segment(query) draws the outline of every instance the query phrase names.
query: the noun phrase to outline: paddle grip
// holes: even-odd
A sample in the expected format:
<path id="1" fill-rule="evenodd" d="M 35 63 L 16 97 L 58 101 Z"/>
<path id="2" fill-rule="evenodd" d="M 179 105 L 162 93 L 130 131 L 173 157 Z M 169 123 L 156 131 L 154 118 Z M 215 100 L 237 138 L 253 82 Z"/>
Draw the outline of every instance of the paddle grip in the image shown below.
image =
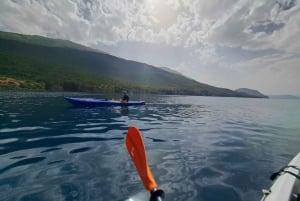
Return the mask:
<path id="1" fill-rule="evenodd" d="M 151 191 L 151 192 L 150 200 L 148 201 L 163 201 L 165 197 L 165 194 L 163 190 L 159 189 L 155 189 Z"/>

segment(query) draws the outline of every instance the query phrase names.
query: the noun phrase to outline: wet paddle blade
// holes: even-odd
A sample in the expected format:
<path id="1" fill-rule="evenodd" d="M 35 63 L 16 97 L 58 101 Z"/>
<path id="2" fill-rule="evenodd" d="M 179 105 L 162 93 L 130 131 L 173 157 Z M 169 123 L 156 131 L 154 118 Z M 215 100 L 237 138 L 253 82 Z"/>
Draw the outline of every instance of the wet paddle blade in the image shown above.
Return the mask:
<path id="1" fill-rule="evenodd" d="M 126 137 L 125 143 L 129 154 L 136 168 L 146 190 L 150 192 L 155 189 L 157 188 L 157 186 L 156 182 L 148 165 L 146 156 L 146 152 L 143 140 L 140 132 L 137 127 L 131 126 L 133 127 L 129 127 Z"/>

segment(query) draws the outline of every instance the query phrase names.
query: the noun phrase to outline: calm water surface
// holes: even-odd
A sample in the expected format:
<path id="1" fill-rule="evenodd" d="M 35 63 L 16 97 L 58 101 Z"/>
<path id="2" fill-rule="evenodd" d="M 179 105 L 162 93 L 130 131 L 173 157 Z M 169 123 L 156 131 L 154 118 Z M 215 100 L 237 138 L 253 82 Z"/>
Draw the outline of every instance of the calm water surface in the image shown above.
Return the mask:
<path id="1" fill-rule="evenodd" d="M 147 105 L 139 107 L 131 107 L 127 110 L 118 107 L 112 108 L 73 108 L 63 99 L 63 95 L 106 98 L 101 95 L 49 93 L 1 93 L 0 95 L 0 200 L 11 201 L 35 201 L 44 200 L 67 201 L 71 200 L 84 201 L 120 201 L 142 192 L 146 194 L 124 146 L 124 139 L 128 126 L 135 125 L 139 127 L 144 137 L 149 163 L 157 181 L 164 190 L 169 201 L 218 201 L 222 200 L 235 201 L 252 201 L 261 199 L 261 188 L 268 188 L 271 183 L 268 179 L 271 173 L 281 168 L 300 150 L 300 100 L 227 98 L 179 96 L 136 97 L 131 95 L 132 99 L 143 99 L 147 101 Z"/>

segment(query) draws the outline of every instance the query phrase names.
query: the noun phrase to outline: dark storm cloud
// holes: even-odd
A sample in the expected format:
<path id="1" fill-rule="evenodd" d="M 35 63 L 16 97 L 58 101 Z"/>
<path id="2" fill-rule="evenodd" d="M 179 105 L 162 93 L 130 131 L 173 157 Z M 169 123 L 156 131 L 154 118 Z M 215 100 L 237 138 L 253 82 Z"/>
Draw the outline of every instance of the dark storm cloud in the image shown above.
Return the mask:
<path id="1" fill-rule="evenodd" d="M 267 21 L 257 22 L 250 27 L 250 30 L 254 33 L 263 32 L 267 34 L 271 34 L 275 31 L 279 30 L 283 28 L 285 24 L 283 23 L 275 23 L 270 20 L 265 20 Z"/>
<path id="2" fill-rule="evenodd" d="M 288 10 L 292 8 L 296 5 L 296 0 L 288 0 L 286 1 L 282 1 L 284 2 L 278 1 L 277 0 L 277 4 L 278 4 L 280 9 L 284 11 Z"/>
<path id="3" fill-rule="evenodd" d="M 92 20 L 92 13 L 91 8 L 93 5 L 93 1 L 91 0 L 84 0 L 81 2 L 80 3 L 78 7 L 79 16 L 80 16 L 89 21 Z"/>

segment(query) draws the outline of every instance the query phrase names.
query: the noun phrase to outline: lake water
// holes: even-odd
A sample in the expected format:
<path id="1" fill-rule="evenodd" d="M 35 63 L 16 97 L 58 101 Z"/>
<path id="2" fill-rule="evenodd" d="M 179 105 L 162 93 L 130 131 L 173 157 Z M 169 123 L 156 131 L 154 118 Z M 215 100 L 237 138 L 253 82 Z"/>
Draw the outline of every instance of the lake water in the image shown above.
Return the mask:
<path id="1" fill-rule="evenodd" d="M 131 99 L 143 99 L 148 102 L 145 106 L 129 107 L 128 110 L 117 107 L 113 108 L 74 108 L 63 99 L 63 95 L 106 98 L 102 95 L 50 93 L 24 93 L 2 92 L 0 96 L 0 200 L 11 201 L 19 200 L 24 201 L 69 201 L 73 200 L 82 201 L 121 201 L 140 193 L 147 195 L 128 155 L 124 143 L 124 139 L 128 126 L 135 125 L 140 128 L 143 135 L 148 156 L 148 162 L 157 181 L 166 194 L 166 201 L 218 201 L 222 200 L 235 201 L 248 201 L 261 200 L 261 188 L 268 188 L 271 184 L 268 178 L 272 173 L 288 163 L 300 150 L 300 100 L 229 98 L 182 96 L 135 96 L 131 93 Z"/>

